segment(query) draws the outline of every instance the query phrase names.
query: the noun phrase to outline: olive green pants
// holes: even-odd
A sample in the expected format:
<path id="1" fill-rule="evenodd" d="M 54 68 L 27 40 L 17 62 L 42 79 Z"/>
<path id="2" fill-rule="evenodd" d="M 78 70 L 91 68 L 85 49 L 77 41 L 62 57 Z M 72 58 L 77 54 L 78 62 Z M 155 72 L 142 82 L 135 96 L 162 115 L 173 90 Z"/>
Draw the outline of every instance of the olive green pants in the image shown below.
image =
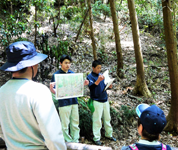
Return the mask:
<path id="1" fill-rule="evenodd" d="M 64 138 L 66 142 L 79 142 L 79 134 L 80 130 L 79 125 L 79 117 L 78 108 L 78 104 L 73 104 L 75 105 L 71 105 L 62 107 L 58 107 L 60 117 L 62 126 L 63 134 Z M 69 125 L 70 127 L 70 136 L 69 133 Z"/>
<path id="2" fill-rule="evenodd" d="M 101 132 L 100 131 L 102 126 L 102 122 L 101 120 L 103 116 L 104 127 L 105 129 L 105 136 L 108 137 L 112 137 L 112 133 L 113 131 L 112 127 L 110 123 L 111 118 L 110 115 L 110 106 L 108 101 L 104 103 L 98 102 L 94 100 L 93 103 L 95 110 L 93 114 L 93 132 L 94 136 L 93 140 L 96 141 L 100 140 L 101 136 Z"/>

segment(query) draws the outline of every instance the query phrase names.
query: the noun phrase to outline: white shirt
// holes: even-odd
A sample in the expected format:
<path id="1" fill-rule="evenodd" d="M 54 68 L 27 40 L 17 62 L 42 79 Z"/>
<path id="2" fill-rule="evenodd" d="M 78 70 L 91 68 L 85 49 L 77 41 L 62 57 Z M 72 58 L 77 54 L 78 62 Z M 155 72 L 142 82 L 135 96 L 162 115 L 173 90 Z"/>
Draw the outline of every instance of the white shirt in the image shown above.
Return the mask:
<path id="1" fill-rule="evenodd" d="M 137 143 L 148 145 L 159 145 L 162 144 L 158 141 L 153 141 L 151 142 L 146 140 L 140 139 Z"/>
<path id="2" fill-rule="evenodd" d="M 22 150 L 26 149 L 37 150 L 43 150 L 47 149 L 54 150 L 66 150 L 66 146 L 64 140 L 63 134 L 62 132 L 60 120 L 52 100 L 52 97 L 49 89 L 45 85 L 28 80 L 22 79 L 11 79 L 5 84 L 0 88 L 0 122 L 5 140 L 8 150 Z"/>

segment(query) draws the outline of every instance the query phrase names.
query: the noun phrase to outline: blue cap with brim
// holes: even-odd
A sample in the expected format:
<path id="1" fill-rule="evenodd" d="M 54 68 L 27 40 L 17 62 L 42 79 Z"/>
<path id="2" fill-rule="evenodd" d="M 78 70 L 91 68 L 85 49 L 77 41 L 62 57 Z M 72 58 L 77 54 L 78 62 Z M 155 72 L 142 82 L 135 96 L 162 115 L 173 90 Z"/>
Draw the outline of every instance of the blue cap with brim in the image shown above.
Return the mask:
<path id="1" fill-rule="evenodd" d="M 136 108 L 136 112 L 139 118 L 140 118 L 141 115 L 143 111 L 149 107 L 151 107 L 147 104 L 139 104 Z"/>
<path id="2" fill-rule="evenodd" d="M 163 111 L 157 106 L 155 105 L 150 106 L 146 104 L 141 104 L 136 107 L 136 112 L 139 118 L 140 118 L 141 124 L 142 124 L 144 129 L 149 133 L 154 135 L 157 134 L 161 133 L 166 125 L 167 121 L 166 122 L 166 118 Z"/>
<path id="3" fill-rule="evenodd" d="M 47 55 L 36 52 L 36 49 L 33 43 L 26 41 L 19 41 L 14 43 L 13 43 L 6 48 L 7 60 L 7 62 L 0 67 L 1 70 L 5 71 L 9 71 L 14 72 L 22 69 L 28 67 L 35 65 L 39 63 L 48 57 L 47 56 Z"/>

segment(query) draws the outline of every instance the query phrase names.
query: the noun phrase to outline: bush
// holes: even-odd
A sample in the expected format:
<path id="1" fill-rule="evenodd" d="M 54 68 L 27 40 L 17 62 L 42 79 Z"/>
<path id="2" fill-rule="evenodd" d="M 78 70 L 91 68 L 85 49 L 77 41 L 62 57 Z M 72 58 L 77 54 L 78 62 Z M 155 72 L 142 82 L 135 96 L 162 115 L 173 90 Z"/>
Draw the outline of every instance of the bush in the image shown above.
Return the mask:
<path id="1" fill-rule="evenodd" d="M 65 8 L 66 7 L 62 7 L 61 10 L 62 13 L 64 17 L 65 17 L 69 20 L 71 20 L 73 16 L 77 13 L 78 9 L 78 8 L 74 6 L 72 6 Z"/>
<path id="2" fill-rule="evenodd" d="M 135 109 L 131 109 L 127 106 L 123 105 L 119 108 L 116 108 L 111 106 L 110 108 L 111 118 L 112 118 L 111 120 L 111 124 L 113 128 L 114 133 L 116 138 L 120 139 L 127 138 L 129 134 L 129 129 L 127 127 L 131 125 L 133 125 L 133 120 L 135 120 L 136 116 L 136 114 Z"/>
<path id="3" fill-rule="evenodd" d="M 104 21 L 106 18 L 106 16 L 111 16 L 110 7 L 109 5 L 101 3 L 103 2 L 99 0 L 100 1 L 96 1 L 92 6 L 93 9 L 92 10 L 94 16 L 100 16 L 102 14 L 105 16 Z"/>
<path id="4" fill-rule="evenodd" d="M 91 140 L 92 140 L 93 136 L 92 127 L 92 115 L 88 107 L 86 101 L 85 103 L 85 98 L 78 98 L 79 106 L 79 115 L 80 121 L 79 125 L 80 129 L 80 137 L 85 136 L 86 139 Z"/>

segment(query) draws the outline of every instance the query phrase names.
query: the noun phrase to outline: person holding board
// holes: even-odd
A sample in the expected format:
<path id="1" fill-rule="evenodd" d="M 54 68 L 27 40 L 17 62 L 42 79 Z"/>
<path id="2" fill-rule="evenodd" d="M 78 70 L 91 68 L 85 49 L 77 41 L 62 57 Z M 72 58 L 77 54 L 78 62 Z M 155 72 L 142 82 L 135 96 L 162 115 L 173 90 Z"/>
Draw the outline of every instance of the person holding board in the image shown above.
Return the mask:
<path id="1" fill-rule="evenodd" d="M 65 54 L 61 56 L 60 61 L 61 68 L 53 74 L 50 85 L 50 89 L 53 95 L 53 100 L 57 109 L 58 109 L 62 125 L 62 129 L 65 141 L 68 142 L 73 142 L 78 143 L 79 141 L 79 135 L 80 131 L 79 124 L 79 117 L 78 106 L 78 102 L 76 97 L 71 98 L 67 98 L 61 99 L 59 100 L 55 98 L 55 92 L 56 94 L 55 85 L 55 74 L 69 74 L 74 73 L 74 72 L 70 70 L 70 68 L 72 60 L 70 56 Z M 86 80 L 85 79 L 84 85 L 88 85 L 90 83 Z M 69 132 L 69 125 L 70 127 L 70 135 Z"/>

